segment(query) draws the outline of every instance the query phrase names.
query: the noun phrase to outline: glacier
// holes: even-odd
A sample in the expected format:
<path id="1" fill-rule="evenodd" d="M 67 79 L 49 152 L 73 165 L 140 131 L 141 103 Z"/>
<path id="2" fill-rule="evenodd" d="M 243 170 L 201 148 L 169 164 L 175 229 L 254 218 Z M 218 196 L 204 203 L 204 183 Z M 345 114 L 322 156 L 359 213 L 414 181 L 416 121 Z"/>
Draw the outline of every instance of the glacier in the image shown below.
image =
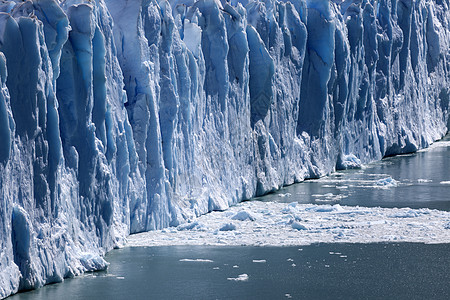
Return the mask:
<path id="1" fill-rule="evenodd" d="M 445 135 L 449 128 L 450 70 L 450 0 L 216 0 L 3 0 L 0 7 L 0 299 L 24 289 L 32 289 L 89 271 L 107 268 L 103 255 L 112 248 L 123 246 L 129 234 L 181 225 L 207 212 L 226 209 L 239 202 L 309 178 L 318 178 L 338 169 L 355 168 L 386 156 L 417 151 L 428 146 Z"/>

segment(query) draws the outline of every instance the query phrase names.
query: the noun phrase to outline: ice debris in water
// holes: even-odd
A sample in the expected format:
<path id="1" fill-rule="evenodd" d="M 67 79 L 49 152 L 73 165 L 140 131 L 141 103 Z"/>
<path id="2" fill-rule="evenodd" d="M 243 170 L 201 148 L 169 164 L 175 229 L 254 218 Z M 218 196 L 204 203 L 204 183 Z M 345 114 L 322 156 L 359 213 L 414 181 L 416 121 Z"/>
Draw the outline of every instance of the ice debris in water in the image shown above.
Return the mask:
<path id="1" fill-rule="evenodd" d="M 230 221 L 227 212 L 218 212 L 201 216 L 197 220 L 206 225 L 205 234 L 199 235 L 196 229 L 171 232 L 164 232 L 160 230 L 133 235 L 129 237 L 129 246 L 193 245 L 211 245 L 218 246 L 223 245 L 280 246 L 308 245 L 314 243 L 332 243 L 336 242 L 347 243 L 405 242 L 438 243 L 450 242 L 450 230 L 441 230 L 449 226 L 450 212 L 426 209 L 365 207 L 356 207 L 336 205 L 318 205 L 308 204 L 249 201 L 228 209 L 233 215 L 243 210 L 253 215 L 265 215 L 251 222 L 241 222 L 230 232 L 219 231 Z"/>
<path id="2" fill-rule="evenodd" d="M 185 258 L 187 259 L 181 259 L 178 261 L 183 262 L 197 262 L 210 263 L 214 262 L 214 261 L 207 259 L 189 259 Z"/>
<path id="3" fill-rule="evenodd" d="M 352 154 L 348 154 L 350 155 L 341 155 L 338 159 L 336 167 L 339 170 L 352 169 L 356 169 L 361 168 L 362 164 L 361 160 L 354 155 Z"/>
<path id="4" fill-rule="evenodd" d="M 292 195 L 291 193 L 279 193 L 278 196 L 282 198 L 289 197 L 293 196 Z"/>
<path id="5" fill-rule="evenodd" d="M 417 180 L 419 184 L 420 183 L 429 183 L 433 181 L 430 179 L 423 179 L 421 178 Z"/>
<path id="6" fill-rule="evenodd" d="M 387 178 L 380 179 L 376 181 L 376 185 L 380 187 L 386 188 L 390 187 L 394 187 L 398 186 L 398 181 L 397 181 L 391 177 L 387 177 Z"/>
<path id="7" fill-rule="evenodd" d="M 237 276 L 239 277 L 233 278 L 231 277 L 227 278 L 227 280 L 232 281 L 248 281 L 249 277 L 248 274 L 241 274 L 239 275 Z"/>

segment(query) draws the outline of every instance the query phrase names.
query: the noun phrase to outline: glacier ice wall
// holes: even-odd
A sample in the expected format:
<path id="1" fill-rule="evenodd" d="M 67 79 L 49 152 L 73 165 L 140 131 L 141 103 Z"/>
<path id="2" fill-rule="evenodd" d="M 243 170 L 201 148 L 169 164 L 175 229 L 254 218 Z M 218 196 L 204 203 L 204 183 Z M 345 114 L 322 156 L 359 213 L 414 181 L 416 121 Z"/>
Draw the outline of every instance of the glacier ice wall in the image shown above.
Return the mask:
<path id="1" fill-rule="evenodd" d="M 160 0 L 117 1 L 113 0 L 20 0 L 0 2 L 0 299 L 21 290 L 34 288 L 91 270 L 107 267 L 102 255 L 111 248 L 123 245 L 128 234 L 177 225 L 212 210 L 222 210 L 237 202 L 275 190 L 284 185 L 324 175 L 336 169 L 353 168 L 385 156 L 415 151 L 428 145 L 445 134 L 449 128 L 450 66 L 450 16 L 448 0 L 335 0 L 331 1 L 309 0 L 278 1 L 274 0 Z"/>

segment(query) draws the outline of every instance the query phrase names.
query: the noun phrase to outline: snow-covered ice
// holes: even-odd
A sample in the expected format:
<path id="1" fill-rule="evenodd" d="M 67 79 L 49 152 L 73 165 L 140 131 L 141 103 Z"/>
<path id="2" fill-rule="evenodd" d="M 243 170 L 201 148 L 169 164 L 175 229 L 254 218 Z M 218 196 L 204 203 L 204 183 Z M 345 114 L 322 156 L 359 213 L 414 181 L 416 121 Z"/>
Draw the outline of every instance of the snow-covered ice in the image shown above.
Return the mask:
<path id="1" fill-rule="evenodd" d="M 235 230 L 227 232 L 216 232 L 223 224 L 229 222 L 230 218 L 226 212 L 215 212 L 199 217 L 198 221 L 208 225 L 205 232 L 194 230 L 176 231 L 165 233 L 158 230 L 132 235 L 128 238 L 128 246 L 204 245 L 221 246 L 219 245 L 278 246 L 308 245 L 314 243 L 366 243 L 391 242 L 450 243 L 450 230 L 445 230 L 449 227 L 450 212 L 426 209 L 363 207 L 355 207 L 336 205 L 291 204 L 271 202 L 249 201 L 237 205 L 229 209 L 232 213 L 244 210 L 256 216 L 256 220 L 252 222 L 238 222 Z"/>
<path id="2" fill-rule="evenodd" d="M 246 211 L 241 211 L 237 213 L 230 219 L 244 221 L 248 220 L 251 221 L 255 221 L 255 219 L 251 214 Z"/>

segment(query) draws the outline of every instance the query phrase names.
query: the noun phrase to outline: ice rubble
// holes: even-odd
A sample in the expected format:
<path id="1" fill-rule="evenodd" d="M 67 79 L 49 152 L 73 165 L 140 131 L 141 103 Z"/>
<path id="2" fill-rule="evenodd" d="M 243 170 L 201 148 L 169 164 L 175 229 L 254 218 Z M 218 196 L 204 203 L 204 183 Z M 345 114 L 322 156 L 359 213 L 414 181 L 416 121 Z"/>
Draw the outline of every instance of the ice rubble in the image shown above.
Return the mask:
<path id="1" fill-rule="evenodd" d="M 238 211 L 245 211 L 256 217 L 254 221 L 248 220 L 234 223 L 236 228 L 232 231 L 222 231 L 218 229 L 231 221 L 228 212 L 214 212 L 199 217 L 196 221 L 203 226 L 182 231 L 172 228 L 141 233 L 130 236 L 127 246 L 209 245 L 214 246 L 294 246 L 309 245 L 315 243 L 370 243 L 389 242 L 450 243 L 450 212 L 426 209 L 394 208 L 384 208 L 376 207 L 372 208 L 335 205 L 318 205 L 306 204 L 250 201 L 241 203 L 228 210 L 234 213 Z"/>
<path id="2" fill-rule="evenodd" d="M 384 156 L 414 151 L 426 147 L 446 133 L 449 123 L 449 1 L 359 0 L 334 1 L 218 0 L 144 0 L 128 1 L 106 0 L 4 0 L 0 5 L 0 299 L 21 289 L 34 288 L 89 270 L 107 267 L 102 255 L 113 247 L 123 245 L 127 234 L 179 225 L 209 211 L 225 209 L 236 203 L 303 179 L 319 177 L 337 168 L 353 168 Z"/>

